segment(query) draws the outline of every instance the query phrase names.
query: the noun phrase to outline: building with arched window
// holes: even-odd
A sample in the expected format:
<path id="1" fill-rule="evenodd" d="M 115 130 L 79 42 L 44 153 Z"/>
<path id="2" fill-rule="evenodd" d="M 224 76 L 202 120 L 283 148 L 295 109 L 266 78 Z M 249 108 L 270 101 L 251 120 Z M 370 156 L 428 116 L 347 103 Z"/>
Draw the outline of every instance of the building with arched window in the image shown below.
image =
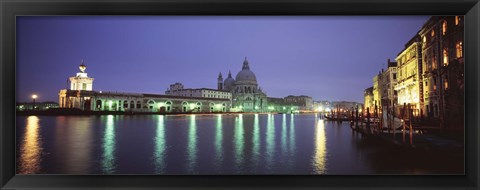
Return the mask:
<path id="1" fill-rule="evenodd" d="M 59 93 L 59 108 L 75 108 L 87 111 L 112 111 L 135 112 L 148 112 L 171 113 L 212 112 L 227 112 L 230 108 L 230 97 L 193 97 L 169 95 L 138 93 L 114 92 L 96 91 L 92 90 L 93 78 L 88 77 L 87 73 L 85 73 L 86 67 L 82 60 L 82 62 L 79 68 L 81 72 L 74 77 L 69 78 L 71 82 L 70 89 L 62 89 Z"/>

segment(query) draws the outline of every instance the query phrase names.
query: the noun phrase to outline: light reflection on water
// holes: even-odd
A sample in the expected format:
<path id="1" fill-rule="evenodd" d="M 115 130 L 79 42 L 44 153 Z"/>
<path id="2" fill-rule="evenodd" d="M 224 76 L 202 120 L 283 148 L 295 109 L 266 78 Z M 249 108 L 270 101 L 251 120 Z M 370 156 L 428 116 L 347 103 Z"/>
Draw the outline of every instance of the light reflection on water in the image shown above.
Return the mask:
<path id="1" fill-rule="evenodd" d="M 244 160 L 244 129 L 243 118 L 243 114 L 239 114 L 237 118 L 234 120 L 236 121 L 235 124 L 234 139 L 233 139 L 235 146 L 235 165 L 236 171 L 240 172 L 242 169 L 242 163 Z"/>
<path id="2" fill-rule="evenodd" d="M 188 146 L 187 153 L 188 151 L 187 164 L 187 172 L 192 174 L 197 172 L 195 170 L 197 166 L 197 137 L 198 139 L 197 134 L 196 117 L 195 115 L 191 115 L 187 117 L 189 117 L 188 140 Z"/>
<path id="3" fill-rule="evenodd" d="M 322 120 L 314 115 L 302 114 L 217 114 L 212 115 L 163 116 L 157 115 L 112 116 L 40 116 L 17 117 L 17 137 L 18 141 L 17 173 L 24 174 L 40 173 L 63 174 L 194 174 L 373 174 L 377 171 L 388 173 L 413 173 L 418 170 L 428 174 L 432 169 L 418 168 L 418 164 L 403 169 L 390 155 L 403 155 L 387 148 L 388 154 L 374 154 L 379 148 L 374 145 L 364 143 L 360 135 L 353 132 L 346 122 L 339 124 Z"/>
<path id="4" fill-rule="evenodd" d="M 26 118 L 26 125 L 25 134 L 22 145 L 20 150 L 21 154 L 19 162 L 20 162 L 18 172 L 24 174 L 28 174 L 39 173 L 41 169 L 40 161 L 42 152 L 41 142 L 42 138 L 39 134 L 39 118 L 36 116 L 30 116 Z"/>
<path id="5" fill-rule="evenodd" d="M 323 174 L 326 173 L 326 154 L 327 156 L 326 144 L 327 138 L 325 134 L 325 129 L 324 120 L 316 120 L 315 139 L 315 151 L 312 164 L 313 164 L 314 169 L 315 173 L 319 174 Z"/>
<path id="6" fill-rule="evenodd" d="M 222 114 L 218 114 L 217 116 L 215 136 L 215 141 L 214 146 L 215 144 L 215 164 L 217 171 L 220 170 L 221 164 L 223 161 L 223 142 L 222 144 L 223 139 L 222 122 Z"/>
<path id="7" fill-rule="evenodd" d="M 115 166 L 116 168 L 115 159 L 116 161 L 115 153 L 116 147 L 115 136 L 115 129 L 114 116 L 112 115 L 108 115 L 107 118 L 104 135 L 103 138 L 103 156 L 102 165 L 103 173 L 107 174 L 111 174 L 115 172 Z"/>
<path id="8" fill-rule="evenodd" d="M 155 144 L 154 162 L 155 166 L 155 173 L 160 174 L 164 173 L 165 165 L 166 147 L 165 130 L 164 115 L 160 115 L 156 117 L 158 117 L 158 121 L 157 126 L 155 140 L 154 138 Z"/>

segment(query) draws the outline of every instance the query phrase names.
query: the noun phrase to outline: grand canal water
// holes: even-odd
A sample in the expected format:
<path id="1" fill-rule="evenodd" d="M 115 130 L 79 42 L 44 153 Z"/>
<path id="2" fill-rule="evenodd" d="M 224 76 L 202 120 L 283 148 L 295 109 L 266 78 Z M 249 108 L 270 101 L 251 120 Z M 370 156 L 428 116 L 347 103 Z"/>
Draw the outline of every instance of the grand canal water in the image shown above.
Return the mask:
<path id="1" fill-rule="evenodd" d="M 338 123 L 325 121 L 313 114 L 220 114 L 216 115 L 181 115 L 177 116 L 147 115 L 63 116 L 18 116 L 16 129 L 17 139 L 17 173 L 22 174 L 194 174 L 440 174 L 463 173 L 463 164 L 448 156 L 430 156 L 435 154 L 425 154 L 411 153 L 377 142 L 372 142 L 351 130 L 347 123 Z"/>

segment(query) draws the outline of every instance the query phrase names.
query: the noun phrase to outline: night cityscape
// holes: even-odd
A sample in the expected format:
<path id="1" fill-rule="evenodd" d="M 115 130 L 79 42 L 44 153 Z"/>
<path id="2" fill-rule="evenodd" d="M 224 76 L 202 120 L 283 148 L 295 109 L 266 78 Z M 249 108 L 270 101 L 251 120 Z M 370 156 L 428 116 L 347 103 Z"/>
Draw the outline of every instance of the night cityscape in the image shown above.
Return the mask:
<path id="1" fill-rule="evenodd" d="M 17 25 L 17 173 L 22 174 L 240 174 L 343 174 L 464 174 L 464 35 L 463 16 L 373 16 L 351 17 L 344 16 L 260 17 L 196 17 L 190 16 L 130 17 L 101 16 L 73 17 L 18 17 Z"/>

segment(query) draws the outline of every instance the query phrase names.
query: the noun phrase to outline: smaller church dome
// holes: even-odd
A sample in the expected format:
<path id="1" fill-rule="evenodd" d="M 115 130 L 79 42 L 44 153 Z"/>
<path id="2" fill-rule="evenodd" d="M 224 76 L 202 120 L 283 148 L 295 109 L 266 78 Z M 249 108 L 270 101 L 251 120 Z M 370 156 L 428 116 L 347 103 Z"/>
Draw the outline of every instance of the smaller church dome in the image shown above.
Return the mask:
<path id="1" fill-rule="evenodd" d="M 228 76 L 224 81 L 224 85 L 226 89 L 228 89 L 234 86 L 235 82 L 235 78 L 234 80 L 233 78 L 230 71 L 229 70 Z"/>

